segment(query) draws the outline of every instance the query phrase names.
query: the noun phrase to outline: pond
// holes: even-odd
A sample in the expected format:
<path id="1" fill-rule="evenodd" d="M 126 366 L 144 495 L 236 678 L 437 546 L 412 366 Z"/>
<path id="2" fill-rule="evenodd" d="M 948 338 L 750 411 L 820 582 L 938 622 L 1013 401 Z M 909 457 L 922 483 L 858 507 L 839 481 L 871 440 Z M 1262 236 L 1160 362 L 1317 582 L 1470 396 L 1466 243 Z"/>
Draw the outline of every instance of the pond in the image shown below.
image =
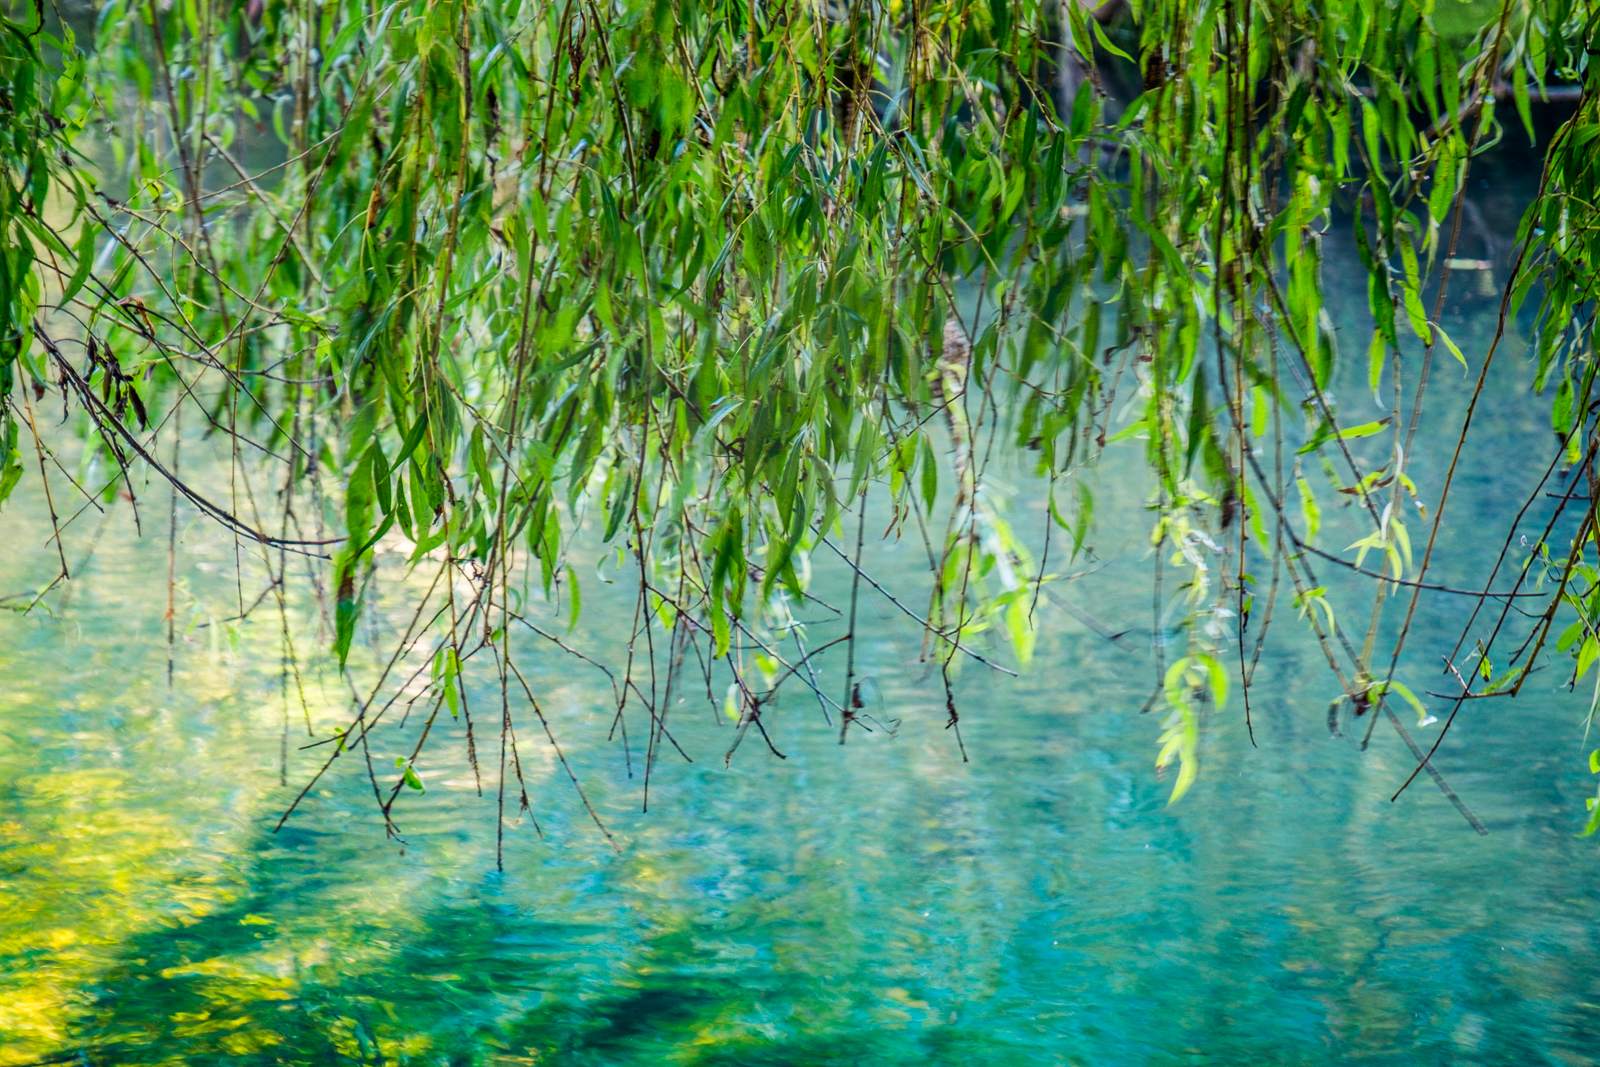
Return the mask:
<path id="1" fill-rule="evenodd" d="M 1146 489 L 1131 451 L 1101 469 L 1092 556 L 1050 566 L 1065 577 L 1041 601 L 1037 659 L 1017 680 L 968 662 L 957 680 L 962 744 L 949 729 L 939 677 L 920 662 L 921 632 L 890 602 L 864 590 L 857 666 L 869 718 L 845 746 L 805 689 L 790 691 L 765 721 L 780 757 L 752 738 L 724 765 L 732 731 L 715 694 L 688 685 L 671 707 L 679 754 L 659 755 L 642 812 L 642 719 L 615 737 L 607 677 L 533 634 L 516 636 L 554 735 L 617 846 L 603 838 L 533 720 L 518 727 L 532 810 L 497 826 L 498 742 L 478 735 L 484 798 L 455 726 L 418 763 L 425 789 L 396 808 L 404 842 L 387 839 L 362 766 L 339 761 L 280 831 L 276 822 L 322 761 L 302 718 L 323 738 L 347 713 L 349 687 L 315 656 L 317 619 L 297 614 L 310 710 L 286 698 L 276 609 L 227 622 L 261 590 L 261 567 L 204 521 L 180 511 L 175 679 L 167 688 L 167 493 L 151 484 L 137 519 L 125 500 L 76 520 L 64 541 L 77 578 L 33 610 L 0 623 L 0 1063 L 830 1064 L 1591 1063 L 1598 1059 L 1597 840 L 1578 838 L 1588 793 L 1583 698 L 1564 692 L 1557 662 L 1517 702 L 1470 705 L 1440 750 L 1437 763 L 1491 832 L 1479 837 L 1424 777 L 1392 804 L 1413 762 L 1386 726 L 1366 752 L 1326 729 L 1332 686 L 1316 649 L 1286 606 L 1251 699 L 1251 737 L 1238 699 L 1207 721 L 1199 784 L 1176 806 L 1152 767 L 1159 717 L 1142 713 L 1154 674 Z M 1520 340 L 1509 347 L 1442 536 L 1437 580 L 1470 585 L 1492 558 L 1528 473 L 1549 459 L 1548 402 L 1529 396 Z M 1505 264 L 1516 216 L 1534 188 L 1536 156 L 1522 145 L 1483 161 L 1462 255 Z M 615 661 L 632 608 L 627 574 L 593 546 L 581 566 L 585 615 L 568 642 Z M 35 587 L 57 565 L 37 484 L 8 505 L 0 594 Z M 1471 606 L 1461 597 L 1425 597 L 1402 674 L 1429 689 Z M 1443 362 L 1413 474 L 1435 493 L 1471 380 Z M 1445 324 L 1476 369 L 1494 325 L 1496 301 L 1463 273 Z M 911 537 L 868 546 L 870 572 L 925 599 L 923 548 Z M 1038 482 L 1017 469 L 989 480 L 1038 549 L 1045 516 Z M 1362 292 L 1341 312 L 1351 398 L 1362 399 Z M 415 742 L 417 719 L 372 737 L 380 771 Z M 816 557 L 816 592 L 833 605 L 849 600 L 849 574 Z M 379 644 L 405 623 L 398 598 L 369 620 Z M 844 623 L 817 608 L 808 631 L 817 643 L 842 634 Z M 1323 545 L 1338 551 L 1351 521 L 1332 514 Z M 499 696 L 484 675 L 468 697 L 494 710 Z M 1329 276 L 1355 262 L 1351 247 L 1330 250 Z M 821 668 L 821 685 L 844 686 L 837 657 Z"/>

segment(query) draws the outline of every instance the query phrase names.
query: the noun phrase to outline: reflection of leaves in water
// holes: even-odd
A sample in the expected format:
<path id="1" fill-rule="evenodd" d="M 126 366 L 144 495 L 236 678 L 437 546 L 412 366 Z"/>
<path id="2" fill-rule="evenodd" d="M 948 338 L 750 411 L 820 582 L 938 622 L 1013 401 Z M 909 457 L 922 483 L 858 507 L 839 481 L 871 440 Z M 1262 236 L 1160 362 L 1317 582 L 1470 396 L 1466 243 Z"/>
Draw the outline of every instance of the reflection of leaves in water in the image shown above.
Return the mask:
<path id="1" fill-rule="evenodd" d="M 177 854 L 188 843 L 172 815 L 152 806 L 126 802 L 130 776 L 116 770 L 75 770 L 14 776 L 12 766 L 2 767 L 10 786 L 1 795 L 6 809 L 27 812 L 27 821 L 0 820 L 0 974 L 0 1061 L 29 1059 L 37 1050 L 55 1048 L 65 1040 L 64 1020 L 82 1001 L 81 986 L 94 979 L 112 950 L 133 930 L 152 923 L 179 924 L 227 893 L 227 886 L 183 870 Z"/>
<path id="2" fill-rule="evenodd" d="M 99 1064 L 401 1062 L 423 1056 L 430 1062 L 520 1064 L 873 1064 L 966 1062 L 983 1049 L 987 1063 L 1005 1062 L 992 1036 L 935 1025 L 913 1038 L 880 1032 L 882 1022 L 913 1017 L 895 1007 L 928 1008 L 901 989 L 879 1005 L 816 989 L 816 979 L 743 958 L 735 967 L 702 931 L 685 923 L 662 930 L 644 942 L 623 969 L 596 981 L 588 954 L 612 932 L 583 925 L 541 924 L 491 904 L 439 906 L 392 924 L 366 914 L 296 914 L 296 902 L 265 866 L 252 896 L 179 929 L 154 929 L 127 942 L 121 962 L 107 973 L 75 1041 Z"/>
<path id="3" fill-rule="evenodd" d="M 339 1061 L 388 1062 L 427 1051 L 435 1045 L 432 1035 L 453 1007 L 446 998 L 428 997 L 429 984 L 418 980 L 396 943 L 437 938 L 468 952 L 475 931 L 486 927 L 480 915 L 454 920 L 447 914 L 420 923 L 383 898 L 342 899 L 322 892 L 314 862 L 271 838 L 256 841 L 250 895 L 181 929 L 154 929 L 129 939 L 119 964 L 104 976 L 96 999 L 74 1037 L 98 1061 L 133 1064 L 254 1060 L 300 1063 Z M 301 832 L 288 840 L 314 838 Z"/>
<path id="4" fill-rule="evenodd" d="M 828 998 L 791 975 L 768 974 L 753 981 L 749 975 L 710 976 L 691 972 L 694 965 L 709 962 L 686 930 L 653 939 L 637 980 L 582 1005 L 559 1003 L 539 1008 L 505 1029 L 506 1045 L 527 1055 L 525 1062 L 594 1065 L 628 1063 L 677 1063 L 722 1067 L 736 1065 L 935 1064 L 968 1062 L 981 1052 L 985 1063 L 1025 1062 L 1021 1055 L 1007 1060 L 1003 1044 L 990 1035 L 935 1025 L 913 1037 L 887 1033 L 875 1026 L 873 1005 L 847 1003 L 844 997 Z"/>

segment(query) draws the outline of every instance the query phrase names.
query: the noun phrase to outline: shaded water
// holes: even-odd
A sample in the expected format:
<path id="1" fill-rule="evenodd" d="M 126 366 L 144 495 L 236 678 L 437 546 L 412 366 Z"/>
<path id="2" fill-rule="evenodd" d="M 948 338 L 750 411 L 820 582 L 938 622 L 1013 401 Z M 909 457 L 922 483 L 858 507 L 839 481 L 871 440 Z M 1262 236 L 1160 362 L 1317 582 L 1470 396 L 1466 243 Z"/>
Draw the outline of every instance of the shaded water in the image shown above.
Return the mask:
<path id="1" fill-rule="evenodd" d="M 607 741 L 610 689 L 604 677 L 532 638 L 521 650 L 557 734 L 621 850 L 608 849 L 529 720 L 520 747 L 538 826 L 507 815 L 504 875 L 495 872 L 497 753 L 482 735 L 487 798 L 479 800 L 458 732 L 438 740 L 419 766 L 429 791 L 400 806 L 406 848 L 385 840 L 361 767 L 346 760 L 280 833 L 272 825 L 319 760 L 294 707 L 286 747 L 275 612 L 230 630 L 237 599 L 233 545 L 196 520 L 185 532 L 176 691 L 166 689 L 164 544 L 135 537 L 130 509 L 83 518 L 66 539 L 79 578 L 52 610 L 0 618 L 0 1064 L 60 1057 L 93 1063 L 813 1064 L 1588 1063 L 1597 1060 L 1596 841 L 1576 838 L 1587 791 L 1579 698 L 1559 692 L 1560 665 L 1541 674 L 1517 703 L 1473 705 L 1440 750 L 1439 764 L 1493 832 L 1480 839 L 1425 781 L 1390 805 L 1410 758 L 1386 727 L 1365 754 L 1325 728 L 1333 681 L 1286 606 L 1253 697 L 1254 748 L 1237 702 L 1208 722 L 1200 783 L 1173 809 L 1153 769 L 1157 717 L 1139 714 L 1153 680 L 1142 480 L 1126 455 L 1100 475 L 1094 572 L 1059 591 L 1127 638 L 1115 646 L 1046 600 L 1035 665 L 1016 681 L 968 665 L 958 682 L 967 764 L 948 731 L 939 680 L 918 664 L 919 631 L 884 600 L 867 596 L 859 662 L 876 727 L 841 747 L 814 700 L 795 688 L 767 720 L 782 761 L 751 740 L 723 767 L 731 730 L 707 695 L 691 689 L 672 709 L 677 737 L 696 762 L 661 758 L 646 815 L 619 741 Z M 1440 581 L 1471 582 L 1550 439 L 1542 401 L 1502 401 L 1471 448 L 1441 544 Z M 1465 617 L 1461 601 L 1425 599 L 1404 674 L 1426 688 Z M 1457 370 L 1441 370 L 1415 473 L 1426 496 L 1467 387 Z M 578 644 L 614 651 L 632 591 L 588 579 Z M 55 555 L 40 537 L 6 547 L 0 594 L 49 576 Z M 1479 194 L 1489 228 L 1505 231 L 1530 178 L 1510 161 Z M 1477 367 L 1493 324 L 1491 301 L 1466 293 L 1447 325 Z M 909 538 L 868 551 L 873 573 L 919 590 L 922 549 Z M 340 721 L 349 695 L 326 663 L 306 668 L 319 732 Z M 1007 475 L 1020 528 L 1044 528 L 1035 484 Z M 410 749 L 417 723 L 374 737 L 379 769 Z M 41 528 L 41 501 L 28 496 L 7 507 L 6 531 Z M 845 577 L 818 558 L 818 592 L 835 604 L 847 597 Z M 398 602 L 375 613 L 379 644 L 405 623 Z M 1503 364 L 1507 395 L 1528 381 L 1516 344 Z M 1333 514 L 1324 545 L 1341 549 L 1357 526 Z M 164 524 L 164 491 L 151 491 L 145 529 Z M 1346 353 L 1362 352 L 1366 334 L 1352 310 Z M 818 621 L 816 641 L 842 633 L 842 623 Z M 244 600 L 261 585 L 247 561 Z"/>

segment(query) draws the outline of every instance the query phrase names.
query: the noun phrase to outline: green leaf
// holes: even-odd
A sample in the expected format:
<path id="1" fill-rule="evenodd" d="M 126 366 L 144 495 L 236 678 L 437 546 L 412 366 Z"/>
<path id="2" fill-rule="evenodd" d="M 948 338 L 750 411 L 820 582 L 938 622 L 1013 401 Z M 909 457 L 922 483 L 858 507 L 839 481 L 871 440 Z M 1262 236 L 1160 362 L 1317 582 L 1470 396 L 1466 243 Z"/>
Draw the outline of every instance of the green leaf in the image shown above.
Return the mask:
<path id="1" fill-rule="evenodd" d="M 1425 706 L 1407 686 L 1397 680 L 1392 680 L 1387 683 L 1379 682 L 1369 689 L 1369 695 L 1376 697 L 1390 690 L 1399 694 L 1413 709 L 1418 717 L 1417 725 L 1420 729 L 1438 720 L 1429 714 Z"/>
<path id="2" fill-rule="evenodd" d="M 568 594 L 570 601 L 570 620 L 568 626 L 568 634 L 576 629 L 580 618 L 582 606 L 581 601 L 581 588 L 575 568 L 569 564 L 567 568 L 568 586 Z"/>
<path id="3" fill-rule="evenodd" d="M 1303 519 L 1306 526 L 1306 543 L 1310 544 L 1314 541 L 1320 529 L 1320 510 L 1313 493 L 1305 478 L 1296 476 L 1296 480 L 1301 502 Z"/>
<path id="4" fill-rule="evenodd" d="M 348 559 L 338 568 L 336 585 L 334 653 L 338 661 L 341 673 L 345 668 L 360 608 L 360 602 L 355 588 L 354 559 Z"/>
<path id="5" fill-rule="evenodd" d="M 403 779 L 406 786 L 421 793 L 426 791 L 421 781 L 416 775 L 410 763 L 402 757 L 397 757 L 395 761 L 396 767 L 402 770 Z"/>
<path id="6" fill-rule="evenodd" d="M 1420 298 L 1417 259 L 1415 251 L 1408 240 L 1401 240 L 1401 246 L 1406 273 L 1402 288 L 1404 306 L 1411 326 L 1416 335 L 1426 342 L 1431 339 L 1428 319 Z"/>
<path id="7" fill-rule="evenodd" d="M 1482 690 L 1480 695 L 1490 695 L 1504 690 L 1514 684 L 1524 674 L 1524 668 L 1519 666 L 1506 670 L 1496 677 Z"/>
<path id="8" fill-rule="evenodd" d="M 1514 62 L 1512 73 L 1512 86 L 1515 105 L 1531 145 L 1537 145 L 1537 139 L 1532 117 L 1527 78 L 1527 68 L 1522 62 Z"/>
<path id="9" fill-rule="evenodd" d="M 1129 62 L 1134 62 L 1133 57 L 1110 41 L 1099 20 L 1091 16 L 1087 21 L 1093 30 L 1094 36 L 1099 45 L 1111 54 Z"/>
<path id="10" fill-rule="evenodd" d="M 1375 400 L 1378 400 L 1378 393 L 1381 382 L 1381 378 L 1388 349 L 1381 331 L 1375 330 L 1369 348 L 1369 366 L 1368 370 L 1369 386 Z"/>
<path id="11" fill-rule="evenodd" d="M 1563 652 L 1567 650 L 1585 633 L 1587 626 L 1586 622 L 1580 619 L 1571 624 L 1562 634 L 1557 643 L 1557 650 Z"/>
<path id="12" fill-rule="evenodd" d="M 1580 681 L 1600 656 L 1600 642 L 1591 634 L 1585 640 L 1577 657 L 1577 663 L 1574 675 L 1574 682 Z"/>
<path id="13" fill-rule="evenodd" d="M 1448 335 L 1436 322 L 1433 326 L 1438 338 L 1452 355 L 1461 365 L 1464 371 L 1469 369 L 1467 361 L 1459 348 Z"/>
<path id="14" fill-rule="evenodd" d="M 86 218 L 82 223 L 76 254 L 77 263 L 73 273 L 64 288 L 59 302 L 63 305 L 69 304 L 85 284 L 94 261 L 96 225 Z"/>
<path id="15" fill-rule="evenodd" d="M 1311 440 L 1297 450 L 1297 454 L 1306 454 L 1314 451 L 1330 440 L 1351 440 L 1372 436 L 1383 431 L 1392 422 L 1392 415 L 1379 420 L 1340 430 L 1336 433 L 1330 432 L 1331 428 L 1325 421 Z"/>
<path id="16" fill-rule="evenodd" d="M 1148 423 L 1142 419 L 1132 423 L 1106 439 L 1107 445 L 1133 438 L 1148 431 Z"/>
<path id="17" fill-rule="evenodd" d="M 1219 713 L 1225 708 L 1229 690 L 1229 680 L 1226 670 L 1217 659 L 1204 653 L 1195 655 L 1196 660 L 1207 668 L 1213 703 Z"/>
<path id="18" fill-rule="evenodd" d="M 0 464 L 0 505 L 5 502 L 20 481 L 25 469 L 19 451 L 14 448 L 8 448 L 5 454 L 4 462 Z"/>

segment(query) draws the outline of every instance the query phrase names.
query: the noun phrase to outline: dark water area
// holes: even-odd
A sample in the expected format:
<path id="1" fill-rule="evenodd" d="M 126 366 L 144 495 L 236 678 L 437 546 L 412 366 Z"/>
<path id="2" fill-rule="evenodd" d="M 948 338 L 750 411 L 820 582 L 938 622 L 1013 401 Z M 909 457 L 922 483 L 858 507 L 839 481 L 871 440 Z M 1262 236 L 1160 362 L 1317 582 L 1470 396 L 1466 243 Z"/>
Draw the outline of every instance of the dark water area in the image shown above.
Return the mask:
<path id="1" fill-rule="evenodd" d="M 469 694 L 479 717 L 483 798 L 457 726 L 437 735 L 417 771 L 428 789 L 397 807 L 405 845 L 386 839 L 362 765 L 341 761 L 280 832 L 276 820 L 319 765 L 298 700 L 284 701 L 276 611 L 227 622 L 261 587 L 260 567 L 194 515 L 182 515 L 176 688 L 166 687 L 164 490 L 151 487 L 141 540 L 125 503 L 78 520 L 65 539 L 79 579 L 36 611 L 0 620 L 0 1064 L 883 1064 L 1584 1064 L 1598 1061 L 1597 840 L 1577 837 L 1592 784 L 1583 737 L 1588 695 L 1563 692 L 1560 663 L 1536 676 L 1518 701 L 1471 704 L 1440 749 L 1437 762 L 1491 832 L 1481 838 L 1425 779 L 1391 803 L 1412 758 L 1387 727 L 1366 751 L 1326 729 L 1334 684 L 1305 628 L 1285 605 L 1251 698 L 1253 745 L 1237 698 L 1206 721 L 1197 786 L 1176 806 L 1153 768 L 1160 714 L 1140 714 L 1153 685 L 1148 493 L 1133 443 L 1100 471 L 1093 557 L 1042 599 L 1036 659 L 1016 680 L 968 662 L 957 680 L 965 763 L 915 622 L 864 590 L 857 665 L 870 718 L 844 747 L 813 696 L 795 687 L 764 718 L 780 760 L 753 737 L 724 765 L 733 732 L 716 686 L 687 686 L 668 710 L 684 752 L 658 758 L 642 813 L 643 715 L 633 712 L 628 743 L 608 738 L 614 707 L 606 677 L 529 633 L 514 639 L 555 735 L 618 848 L 598 833 L 535 720 L 519 708 L 519 751 L 532 811 L 496 820 L 498 695 L 484 671 Z M 1508 340 L 1444 526 L 1435 580 L 1468 585 L 1482 575 L 1529 481 L 1550 459 L 1548 400 L 1530 396 L 1523 338 Z M 1509 142 L 1476 164 L 1471 257 L 1502 285 L 1516 220 L 1537 186 L 1537 153 Z M 633 593 L 613 559 L 592 551 L 579 566 L 586 610 L 571 643 L 617 661 Z M 1472 378 L 1442 354 L 1413 469 L 1423 496 L 1435 494 Z M 1401 676 L 1430 689 L 1471 608 L 1457 597 L 1425 596 Z M 1351 412 L 1364 401 L 1365 296 L 1353 249 L 1329 241 L 1329 278 L 1349 270 L 1353 286 L 1336 312 Z M 314 648 L 316 617 L 300 606 L 309 712 L 320 737 L 349 717 L 350 689 Z M 1497 297 L 1464 271 L 1444 322 L 1476 373 L 1494 330 Z M 870 572 L 925 599 L 923 548 L 910 537 L 868 546 Z M 56 557 L 42 534 L 0 553 L 0 596 L 49 579 Z M 1037 552 L 1045 525 L 1039 482 L 1019 470 L 989 479 Z M 367 626 L 373 648 L 388 647 L 409 616 L 396 592 L 379 601 Z M 380 774 L 415 743 L 418 720 L 373 734 L 372 759 Z M 6 510 L 7 531 L 48 527 L 36 484 Z M 1357 517 L 1328 503 L 1322 545 L 1335 553 L 1358 535 Z M 816 593 L 834 605 L 849 599 L 847 574 L 815 555 Z M 801 613 L 814 645 L 844 631 L 822 610 Z M 1326 573 L 1339 604 L 1364 614 L 1360 585 Z M 837 659 L 821 669 L 823 686 L 844 686 Z M 358 687 L 375 677 L 366 660 L 352 669 Z M 1114 644 L 1080 620 L 1127 634 Z"/>

